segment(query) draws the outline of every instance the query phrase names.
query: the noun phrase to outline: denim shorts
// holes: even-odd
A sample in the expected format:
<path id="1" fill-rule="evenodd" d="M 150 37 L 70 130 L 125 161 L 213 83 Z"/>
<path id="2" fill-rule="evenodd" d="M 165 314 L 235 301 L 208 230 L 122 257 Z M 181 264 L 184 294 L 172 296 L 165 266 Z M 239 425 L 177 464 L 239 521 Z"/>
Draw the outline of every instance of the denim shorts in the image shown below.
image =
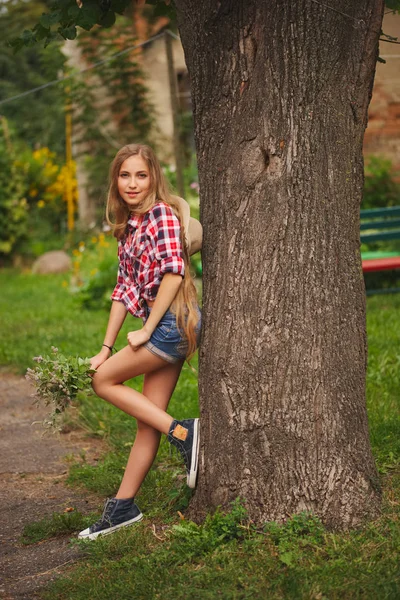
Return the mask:
<path id="1" fill-rule="evenodd" d="M 150 340 L 144 345 L 149 351 L 170 363 L 174 363 L 185 359 L 187 354 L 187 343 L 186 338 L 182 335 L 177 326 L 175 314 L 168 310 L 163 316 L 151 336 Z M 201 324 L 201 312 L 198 308 L 200 318 L 196 328 L 197 334 L 197 346 L 199 343 Z M 144 320 L 145 323 L 152 309 L 146 305 L 147 316 Z"/>

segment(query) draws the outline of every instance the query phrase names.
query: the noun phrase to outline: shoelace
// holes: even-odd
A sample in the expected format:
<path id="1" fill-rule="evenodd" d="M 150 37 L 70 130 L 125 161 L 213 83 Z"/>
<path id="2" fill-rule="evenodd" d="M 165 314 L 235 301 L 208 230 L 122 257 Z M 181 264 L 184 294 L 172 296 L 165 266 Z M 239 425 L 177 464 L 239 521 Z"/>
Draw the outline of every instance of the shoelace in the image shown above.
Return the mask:
<path id="1" fill-rule="evenodd" d="M 107 522 L 111 523 L 110 516 L 110 514 L 116 503 L 115 501 L 111 500 L 106 503 L 106 504 L 103 511 L 102 517 L 96 522 L 94 526 L 101 525 L 104 520 L 107 520 Z"/>

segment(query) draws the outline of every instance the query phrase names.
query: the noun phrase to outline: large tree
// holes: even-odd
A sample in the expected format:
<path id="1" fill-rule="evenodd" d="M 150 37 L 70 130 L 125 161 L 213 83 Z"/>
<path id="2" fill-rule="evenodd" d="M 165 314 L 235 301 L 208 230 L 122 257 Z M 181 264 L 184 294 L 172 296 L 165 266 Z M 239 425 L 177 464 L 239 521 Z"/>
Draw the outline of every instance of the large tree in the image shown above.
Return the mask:
<path id="1" fill-rule="evenodd" d="M 192 510 L 208 509 L 238 496 L 244 497 L 255 521 L 278 519 L 302 510 L 313 511 L 332 527 L 350 527 L 377 513 L 380 499 L 378 478 L 370 448 L 365 399 L 367 352 L 364 285 L 360 257 L 359 214 L 363 185 L 362 144 L 373 83 L 384 4 L 382 0 L 338 0 L 327 3 L 311 0 L 239 1 L 227 2 L 177 0 L 179 27 L 191 80 L 204 232 L 204 323 L 200 367 L 200 389 L 203 440 L 200 479 Z"/>
<path id="2" fill-rule="evenodd" d="M 373 83 L 384 5 L 383 0 L 201 0 L 175 0 L 180 32 L 191 80 L 201 195 L 201 216 L 204 228 L 203 262 L 204 266 L 203 331 L 200 359 L 200 400 L 203 437 L 199 483 L 190 511 L 197 516 L 238 496 L 244 497 L 251 517 L 257 522 L 283 518 L 305 509 L 314 512 L 333 528 L 351 527 L 377 514 L 380 502 L 379 481 L 370 448 L 365 399 L 367 352 L 364 287 L 360 256 L 359 213 L 363 184 L 362 144 Z M 125 2 L 101 3 L 111 24 L 111 12 Z M 93 2 L 86 1 L 87 11 L 93 10 Z"/>

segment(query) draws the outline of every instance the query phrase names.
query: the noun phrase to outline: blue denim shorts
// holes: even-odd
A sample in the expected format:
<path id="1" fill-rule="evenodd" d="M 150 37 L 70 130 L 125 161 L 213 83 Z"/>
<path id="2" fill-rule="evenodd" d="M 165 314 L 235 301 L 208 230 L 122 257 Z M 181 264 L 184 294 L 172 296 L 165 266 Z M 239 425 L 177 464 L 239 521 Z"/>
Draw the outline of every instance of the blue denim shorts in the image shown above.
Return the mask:
<path id="1" fill-rule="evenodd" d="M 150 340 L 144 345 L 149 351 L 170 363 L 174 363 L 185 359 L 187 354 L 187 343 L 186 338 L 182 335 L 177 326 L 175 314 L 168 310 L 163 316 L 151 336 Z M 197 344 L 199 343 L 201 324 L 201 312 L 199 308 L 200 319 L 196 328 L 197 332 Z M 146 306 L 147 317 L 144 320 L 145 323 L 151 311 L 150 307 Z"/>

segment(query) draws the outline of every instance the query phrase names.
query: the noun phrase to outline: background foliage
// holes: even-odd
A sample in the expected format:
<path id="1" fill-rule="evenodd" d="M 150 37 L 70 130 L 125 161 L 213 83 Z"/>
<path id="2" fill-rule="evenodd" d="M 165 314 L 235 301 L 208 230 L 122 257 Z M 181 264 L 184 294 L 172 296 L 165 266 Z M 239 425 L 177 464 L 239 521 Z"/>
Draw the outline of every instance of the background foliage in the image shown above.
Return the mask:
<path id="1" fill-rule="evenodd" d="M 3 116 L 0 120 L 0 258 L 11 254 L 17 246 L 27 235 L 27 202 L 24 196 L 25 187 L 22 174 L 17 167 L 14 147 L 11 140 L 6 119 Z"/>
<path id="2" fill-rule="evenodd" d="M 379 156 L 371 155 L 365 158 L 365 175 L 363 201 L 361 209 L 395 206 L 400 204 L 400 174 L 396 173 L 390 160 Z"/>
<path id="3" fill-rule="evenodd" d="M 61 51 L 61 40 L 55 43 L 47 50 L 39 45 L 34 47 L 22 46 L 19 52 L 15 54 L 9 44 L 12 39 L 18 36 L 23 29 L 38 21 L 42 13 L 46 11 L 50 3 L 38 0 L 10 0 L 1 4 L 0 23 L 0 101 L 44 84 L 57 78 L 64 70 L 65 58 Z M 64 123 L 64 92 L 61 86 L 55 85 L 39 91 L 33 95 L 21 98 L 1 106 L 0 111 L 7 118 L 10 128 L 23 143 L 33 149 L 39 146 L 49 147 L 58 155 L 63 156 L 65 144 Z"/>
<path id="4" fill-rule="evenodd" d="M 88 192 L 101 210 L 103 206 L 109 166 L 118 149 L 128 143 L 149 143 L 154 146 L 153 129 L 154 125 L 153 108 L 148 99 L 148 91 L 145 84 L 145 76 L 133 51 L 111 58 L 120 52 L 134 47 L 137 43 L 132 20 L 122 16 L 117 18 L 112 31 L 98 27 L 93 28 L 90 32 L 83 31 L 77 41 L 81 53 L 83 65 L 91 65 L 103 60 L 112 59 L 88 73 L 76 74 L 70 81 L 70 94 L 73 106 L 75 154 L 88 174 Z"/>

